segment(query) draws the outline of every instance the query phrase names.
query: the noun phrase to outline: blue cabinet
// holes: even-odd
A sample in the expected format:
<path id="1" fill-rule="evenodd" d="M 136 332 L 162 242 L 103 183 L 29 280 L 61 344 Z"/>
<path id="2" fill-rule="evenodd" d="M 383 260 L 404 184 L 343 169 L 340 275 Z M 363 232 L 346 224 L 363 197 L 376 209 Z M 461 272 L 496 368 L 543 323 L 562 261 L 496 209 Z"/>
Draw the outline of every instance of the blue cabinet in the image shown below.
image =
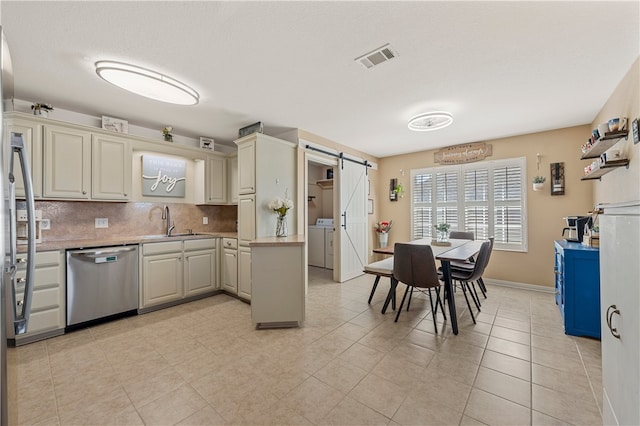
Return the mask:
<path id="1" fill-rule="evenodd" d="M 601 335 L 600 326 L 600 289 L 599 248 L 586 247 L 578 243 L 559 240 L 555 242 L 555 299 L 563 317 L 565 333 L 570 335 L 595 337 L 599 339 Z"/>

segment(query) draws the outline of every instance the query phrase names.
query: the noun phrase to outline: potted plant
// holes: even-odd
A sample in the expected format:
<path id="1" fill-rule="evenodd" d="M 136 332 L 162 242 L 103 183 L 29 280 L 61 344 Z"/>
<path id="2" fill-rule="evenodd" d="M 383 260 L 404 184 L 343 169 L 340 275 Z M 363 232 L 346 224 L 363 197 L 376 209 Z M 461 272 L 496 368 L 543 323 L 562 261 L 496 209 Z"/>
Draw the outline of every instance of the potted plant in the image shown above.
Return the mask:
<path id="1" fill-rule="evenodd" d="M 173 136 L 171 132 L 172 132 L 173 128 L 172 126 L 168 126 L 162 129 L 163 139 L 168 142 L 173 142 Z"/>
<path id="2" fill-rule="evenodd" d="M 533 179 L 533 189 L 534 191 L 538 191 L 542 190 L 544 186 L 544 181 L 545 183 L 546 179 L 544 176 L 535 176 Z"/>
<path id="3" fill-rule="evenodd" d="M 404 196 L 405 190 L 404 186 L 400 183 L 399 182 L 395 188 L 394 187 L 394 192 L 396 193 L 398 198 L 402 198 Z"/>
<path id="4" fill-rule="evenodd" d="M 436 225 L 435 224 L 436 234 L 436 241 L 439 243 L 447 243 L 449 239 L 449 234 L 450 224 L 446 223 L 440 223 Z"/>
<path id="5" fill-rule="evenodd" d="M 31 109 L 33 110 L 34 115 L 39 115 L 44 117 L 48 117 L 48 113 L 49 111 L 53 111 L 54 108 L 49 104 L 39 103 L 35 103 L 31 105 Z"/>
<path id="6" fill-rule="evenodd" d="M 392 227 L 392 220 L 388 221 L 384 221 L 378 222 L 373 226 L 378 236 L 380 248 L 386 247 L 388 243 L 388 235 Z"/>

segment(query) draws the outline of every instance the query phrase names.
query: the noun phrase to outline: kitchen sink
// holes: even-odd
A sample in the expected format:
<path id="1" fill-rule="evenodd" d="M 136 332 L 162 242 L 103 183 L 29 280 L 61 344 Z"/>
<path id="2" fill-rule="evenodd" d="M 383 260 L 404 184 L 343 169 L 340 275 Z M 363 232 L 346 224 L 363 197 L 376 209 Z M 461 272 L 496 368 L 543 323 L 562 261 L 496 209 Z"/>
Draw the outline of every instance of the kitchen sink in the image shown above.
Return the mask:
<path id="1" fill-rule="evenodd" d="M 171 236 L 167 236 L 166 234 L 148 235 L 141 237 L 144 239 L 153 239 L 172 238 L 190 236 L 196 236 L 200 234 L 196 233 L 172 233 Z"/>

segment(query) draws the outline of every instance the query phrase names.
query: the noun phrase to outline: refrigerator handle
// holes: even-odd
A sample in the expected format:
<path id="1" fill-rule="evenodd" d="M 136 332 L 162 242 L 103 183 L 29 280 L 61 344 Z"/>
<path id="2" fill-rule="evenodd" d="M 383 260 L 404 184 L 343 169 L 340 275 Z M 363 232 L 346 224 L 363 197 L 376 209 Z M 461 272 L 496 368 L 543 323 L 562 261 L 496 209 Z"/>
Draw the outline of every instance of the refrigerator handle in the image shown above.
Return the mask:
<path id="1" fill-rule="evenodd" d="M 31 308 L 35 268 L 35 245 L 36 241 L 35 228 L 35 208 L 29 160 L 23 138 L 21 133 L 11 132 L 11 152 L 9 164 L 9 188 L 10 242 L 10 269 L 12 297 L 12 310 L 15 335 L 26 334 Z M 23 302 L 18 313 L 15 279 L 17 246 L 15 200 L 15 180 L 13 172 L 14 164 L 14 153 L 18 154 L 21 167 L 24 185 L 28 225 L 27 232 L 28 243 L 27 248 L 26 280 L 24 288 Z"/>

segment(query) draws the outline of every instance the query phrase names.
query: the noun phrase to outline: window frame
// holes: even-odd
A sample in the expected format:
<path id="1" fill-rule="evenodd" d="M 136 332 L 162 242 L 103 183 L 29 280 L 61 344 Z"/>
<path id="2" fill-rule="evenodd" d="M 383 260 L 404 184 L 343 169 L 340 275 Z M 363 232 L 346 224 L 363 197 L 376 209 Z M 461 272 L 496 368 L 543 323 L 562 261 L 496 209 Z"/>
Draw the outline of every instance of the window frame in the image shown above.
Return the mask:
<path id="1" fill-rule="evenodd" d="M 422 228 L 422 237 L 416 235 L 416 210 L 421 209 L 431 210 L 431 221 L 436 220 L 438 208 L 438 203 L 436 190 L 438 173 L 448 173 L 455 172 L 457 176 L 457 200 L 455 206 L 457 210 L 457 223 L 463 227 L 459 230 L 465 230 L 465 208 L 472 206 L 487 206 L 488 214 L 488 236 L 495 236 L 496 228 L 495 220 L 496 206 L 514 206 L 521 209 L 520 220 L 521 241 L 517 243 L 505 243 L 497 240 L 494 245 L 495 250 L 522 252 L 528 252 L 527 200 L 526 171 L 526 157 L 520 157 L 512 158 L 493 160 L 455 165 L 448 165 L 416 169 L 412 169 L 410 174 L 411 178 L 410 190 L 411 214 L 410 230 L 412 239 L 421 238 L 428 238 L 435 235 L 432 228 L 425 234 L 425 228 Z M 495 199 L 495 193 L 494 170 L 506 167 L 519 167 L 520 171 L 519 181 L 520 189 L 519 193 L 520 199 L 503 201 Z M 465 201 L 465 171 L 482 170 L 488 172 L 488 201 Z M 430 202 L 416 201 L 415 186 L 414 186 L 416 175 L 431 174 Z M 443 203 L 441 207 L 451 205 L 451 203 Z"/>

